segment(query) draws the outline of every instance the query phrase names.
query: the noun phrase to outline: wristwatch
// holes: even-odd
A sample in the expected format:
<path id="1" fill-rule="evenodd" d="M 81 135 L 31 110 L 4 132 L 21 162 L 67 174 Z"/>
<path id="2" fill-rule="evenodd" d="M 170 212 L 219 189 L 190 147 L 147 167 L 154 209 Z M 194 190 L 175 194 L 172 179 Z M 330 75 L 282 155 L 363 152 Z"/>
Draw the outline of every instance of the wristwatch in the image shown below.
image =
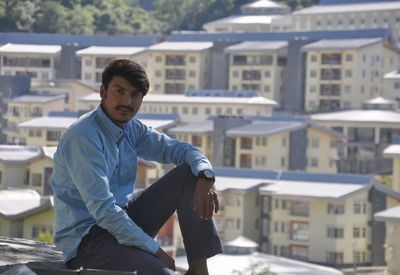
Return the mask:
<path id="1" fill-rule="evenodd" d="M 215 176 L 214 172 L 210 169 L 206 169 L 201 171 L 198 173 L 198 178 L 202 178 L 212 182 L 213 184 L 215 181 Z"/>

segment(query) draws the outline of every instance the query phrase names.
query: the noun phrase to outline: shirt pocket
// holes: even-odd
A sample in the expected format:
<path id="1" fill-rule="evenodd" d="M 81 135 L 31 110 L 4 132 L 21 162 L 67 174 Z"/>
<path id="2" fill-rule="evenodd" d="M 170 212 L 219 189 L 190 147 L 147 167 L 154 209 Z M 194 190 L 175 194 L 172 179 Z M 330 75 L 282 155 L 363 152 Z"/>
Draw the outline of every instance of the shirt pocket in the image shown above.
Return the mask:
<path id="1" fill-rule="evenodd" d="M 120 160 L 119 165 L 119 166 L 116 171 L 119 179 L 118 184 L 122 185 L 126 184 L 130 184 L 134 182 L 136 178 L 137 166 L 137 157 L 135 154 L 134 156 L 130 155 L 129 158 L 124 158 Z"/>

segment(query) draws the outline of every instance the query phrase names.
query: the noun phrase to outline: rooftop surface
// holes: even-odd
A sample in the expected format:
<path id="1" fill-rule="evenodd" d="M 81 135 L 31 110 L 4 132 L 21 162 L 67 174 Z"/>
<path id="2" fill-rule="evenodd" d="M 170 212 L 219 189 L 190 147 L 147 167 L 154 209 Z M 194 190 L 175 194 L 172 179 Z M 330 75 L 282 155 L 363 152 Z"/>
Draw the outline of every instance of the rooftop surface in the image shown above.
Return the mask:
<path id="1" fill-rule="evenodd" d="M 267 41 L 269 42 L 261 41 L 245 41 L 247 42 L 242 42 L 228 47 L 223 51 L 227 52 L 231 52 L 250 51 L 271 51 L 276 50 L 287 47 L 288 43 L 287 41 Z"/>
<path id="2" fill-rule="evenodd" d="M 43 54 L 54 55 L 60 53 L 61 49 L 61 46 L 57 45 L 45 45 L 23 44 L 16 44 L 8 43 L 0 47 L 0 53 L 14 53 L 35 54 Z"/>
<path id="3" fill-rule="evenodd" d="M 400 122 L 400 113 L 395 111 L 387 110 L 349 110 L 345 111 L 341 111 L 315 114 L 310 116 L 313 121 L 318 122 L 330 122 L 332 123 L 339 122 L 343 124 L 355 123 L 362 123 L 366 124 L 370 123 L 381 123 L 390 124 L 394 126 L 398 126 Z"/>
<path id="4" fill-rule="evenodd" d="M 11 145 L 0 145 L 0 161 L 9 164 L 25 164 L 40 158 L 41 156 L 41 152 L 39 148 L 34 146 Z"/>
<path id="5" fill-rule="evenodd" d="M 80 50 L 76 52 L 76 55 L 81 56 L 130 56 L 144 51 L 146 47 L 106 47 L 92 46 L 87 48 Z"/>
<path id="6" fill-rule="evenodd" d="M 76 117 L 64 117 L 48 116 L 44 116 L 42 117 L 23 122 L 18 124 L 18 127 L 22 129 L 38 129 L 59 130 L 65 130 L 71 126 L 77 119 Z"/>
<path id="7" fill-rule="evenodd" d="M 208 49 L 212 47 L 214 43 L 210 42 L 164 42 L 150 46 L 147 50 L 152 51 L 200 51 Z"/>
<path id="8" fill-rule="evenodd" d="M 26 103 L 35 104 L 42 103 L 40 104 L 51 102 L 59 99 L 63 99 L 66 98 L 66 95 L 64 94 L 60 95 L 25 95 L 11 99 L 9 102 L 12 103 Z"/>
<path id="9" fill-rule="evenodd" d="M 304 51 L 314 51 L 335 50 L 358 49 L 372 45 L 384 41 L 380 38 L 372 38 L 368 39 L 333 39 L 327 40 L 329 39 L 324 39 L 319 41 L 308 44 L 302 47 L 303 52 Z"/>
<path id="10" fill-rule="evenodd" d="M 235 127 L 226 131 L 226 135 L 230 137 L 241 136 L 268 136 L 275 135 L 281 133 L 295 131 L 307 127 L 307 124 L 302 122 L 277 121 L 254 121 L 251 123 L 243 126 Z"/>
<path id="11" fill-rule="evenodd" d="M 328 5 L 317 5 L 297 11 L 293 12 L 293 15 L 306 15 L 336 13 L 362 12 L 366 12 L 370 11 L 372 12 L 381 11 L 387 11 L 396 10 L 400 9 L 400 2 L 392 1 L 382 2 L 384 1 L 378 1 L 372 2 L 369 1 L 367 5 L 365 2 L 361 3 L 357 3 L 341 4 L 336 5 L 332 4 Z"/>
<path id="12" fill-rule="evenodd" d="M 287 6 L 273 1 L 267 0 L 260 0 L 251 3 L 242 5 L 241 8 L 287 8 Z"/>
<path id="13" fill-rule="evenodd" d="M 377 221 L 391 222 L 400 223 L 400 206 L 396 206 L 398 207 L 395 207 L 385 210 L 379 212 L 374 215 Z"/>
<path id="14" fill-rule="evenodd" d="M 204 26 L 212 25 L 237 24 L 260 24 L 267 25 L 271 24 L 273 19 L 278 18 L 282 18 L 285 16 L 279 15 L 234 15 L 227 17 L 223 18 L 213 21 L 205 23 Z"/>

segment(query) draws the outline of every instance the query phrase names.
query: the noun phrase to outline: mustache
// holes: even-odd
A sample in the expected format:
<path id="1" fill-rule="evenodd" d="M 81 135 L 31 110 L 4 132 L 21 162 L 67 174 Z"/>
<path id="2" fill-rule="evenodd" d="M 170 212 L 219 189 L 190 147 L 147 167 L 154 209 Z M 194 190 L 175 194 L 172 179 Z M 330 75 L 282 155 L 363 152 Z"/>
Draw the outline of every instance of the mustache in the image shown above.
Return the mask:
<path id="1" fill-rule="evenodd" d="M 120 105 L 116 107 L 117 110 L 127 112 L 132 112 L 134 111 L 133 108 L 132 108 L 128 106 L 122 106 Z"/>

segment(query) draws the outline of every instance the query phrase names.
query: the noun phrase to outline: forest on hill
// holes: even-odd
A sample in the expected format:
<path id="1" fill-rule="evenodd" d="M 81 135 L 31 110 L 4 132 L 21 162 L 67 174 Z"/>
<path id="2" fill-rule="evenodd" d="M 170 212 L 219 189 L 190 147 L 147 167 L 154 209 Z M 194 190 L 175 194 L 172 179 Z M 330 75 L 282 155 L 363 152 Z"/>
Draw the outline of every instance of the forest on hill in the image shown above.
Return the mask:
<path id="1" fill-rule="evenodd" d="M 74 34 L 136 34 L 169 33 L 173 30 L 201 30 L 204 23 L 219 19 L 234 14 L 239 14 L 241 5 L 256 1 L 254 0 L 138 0 L 0 0 L 0 32 L 24 32 L 47 33 Z M 320 0 L 283 0 L 275 2 L 286 4 L 295 10 L 317 4 Z"/>

